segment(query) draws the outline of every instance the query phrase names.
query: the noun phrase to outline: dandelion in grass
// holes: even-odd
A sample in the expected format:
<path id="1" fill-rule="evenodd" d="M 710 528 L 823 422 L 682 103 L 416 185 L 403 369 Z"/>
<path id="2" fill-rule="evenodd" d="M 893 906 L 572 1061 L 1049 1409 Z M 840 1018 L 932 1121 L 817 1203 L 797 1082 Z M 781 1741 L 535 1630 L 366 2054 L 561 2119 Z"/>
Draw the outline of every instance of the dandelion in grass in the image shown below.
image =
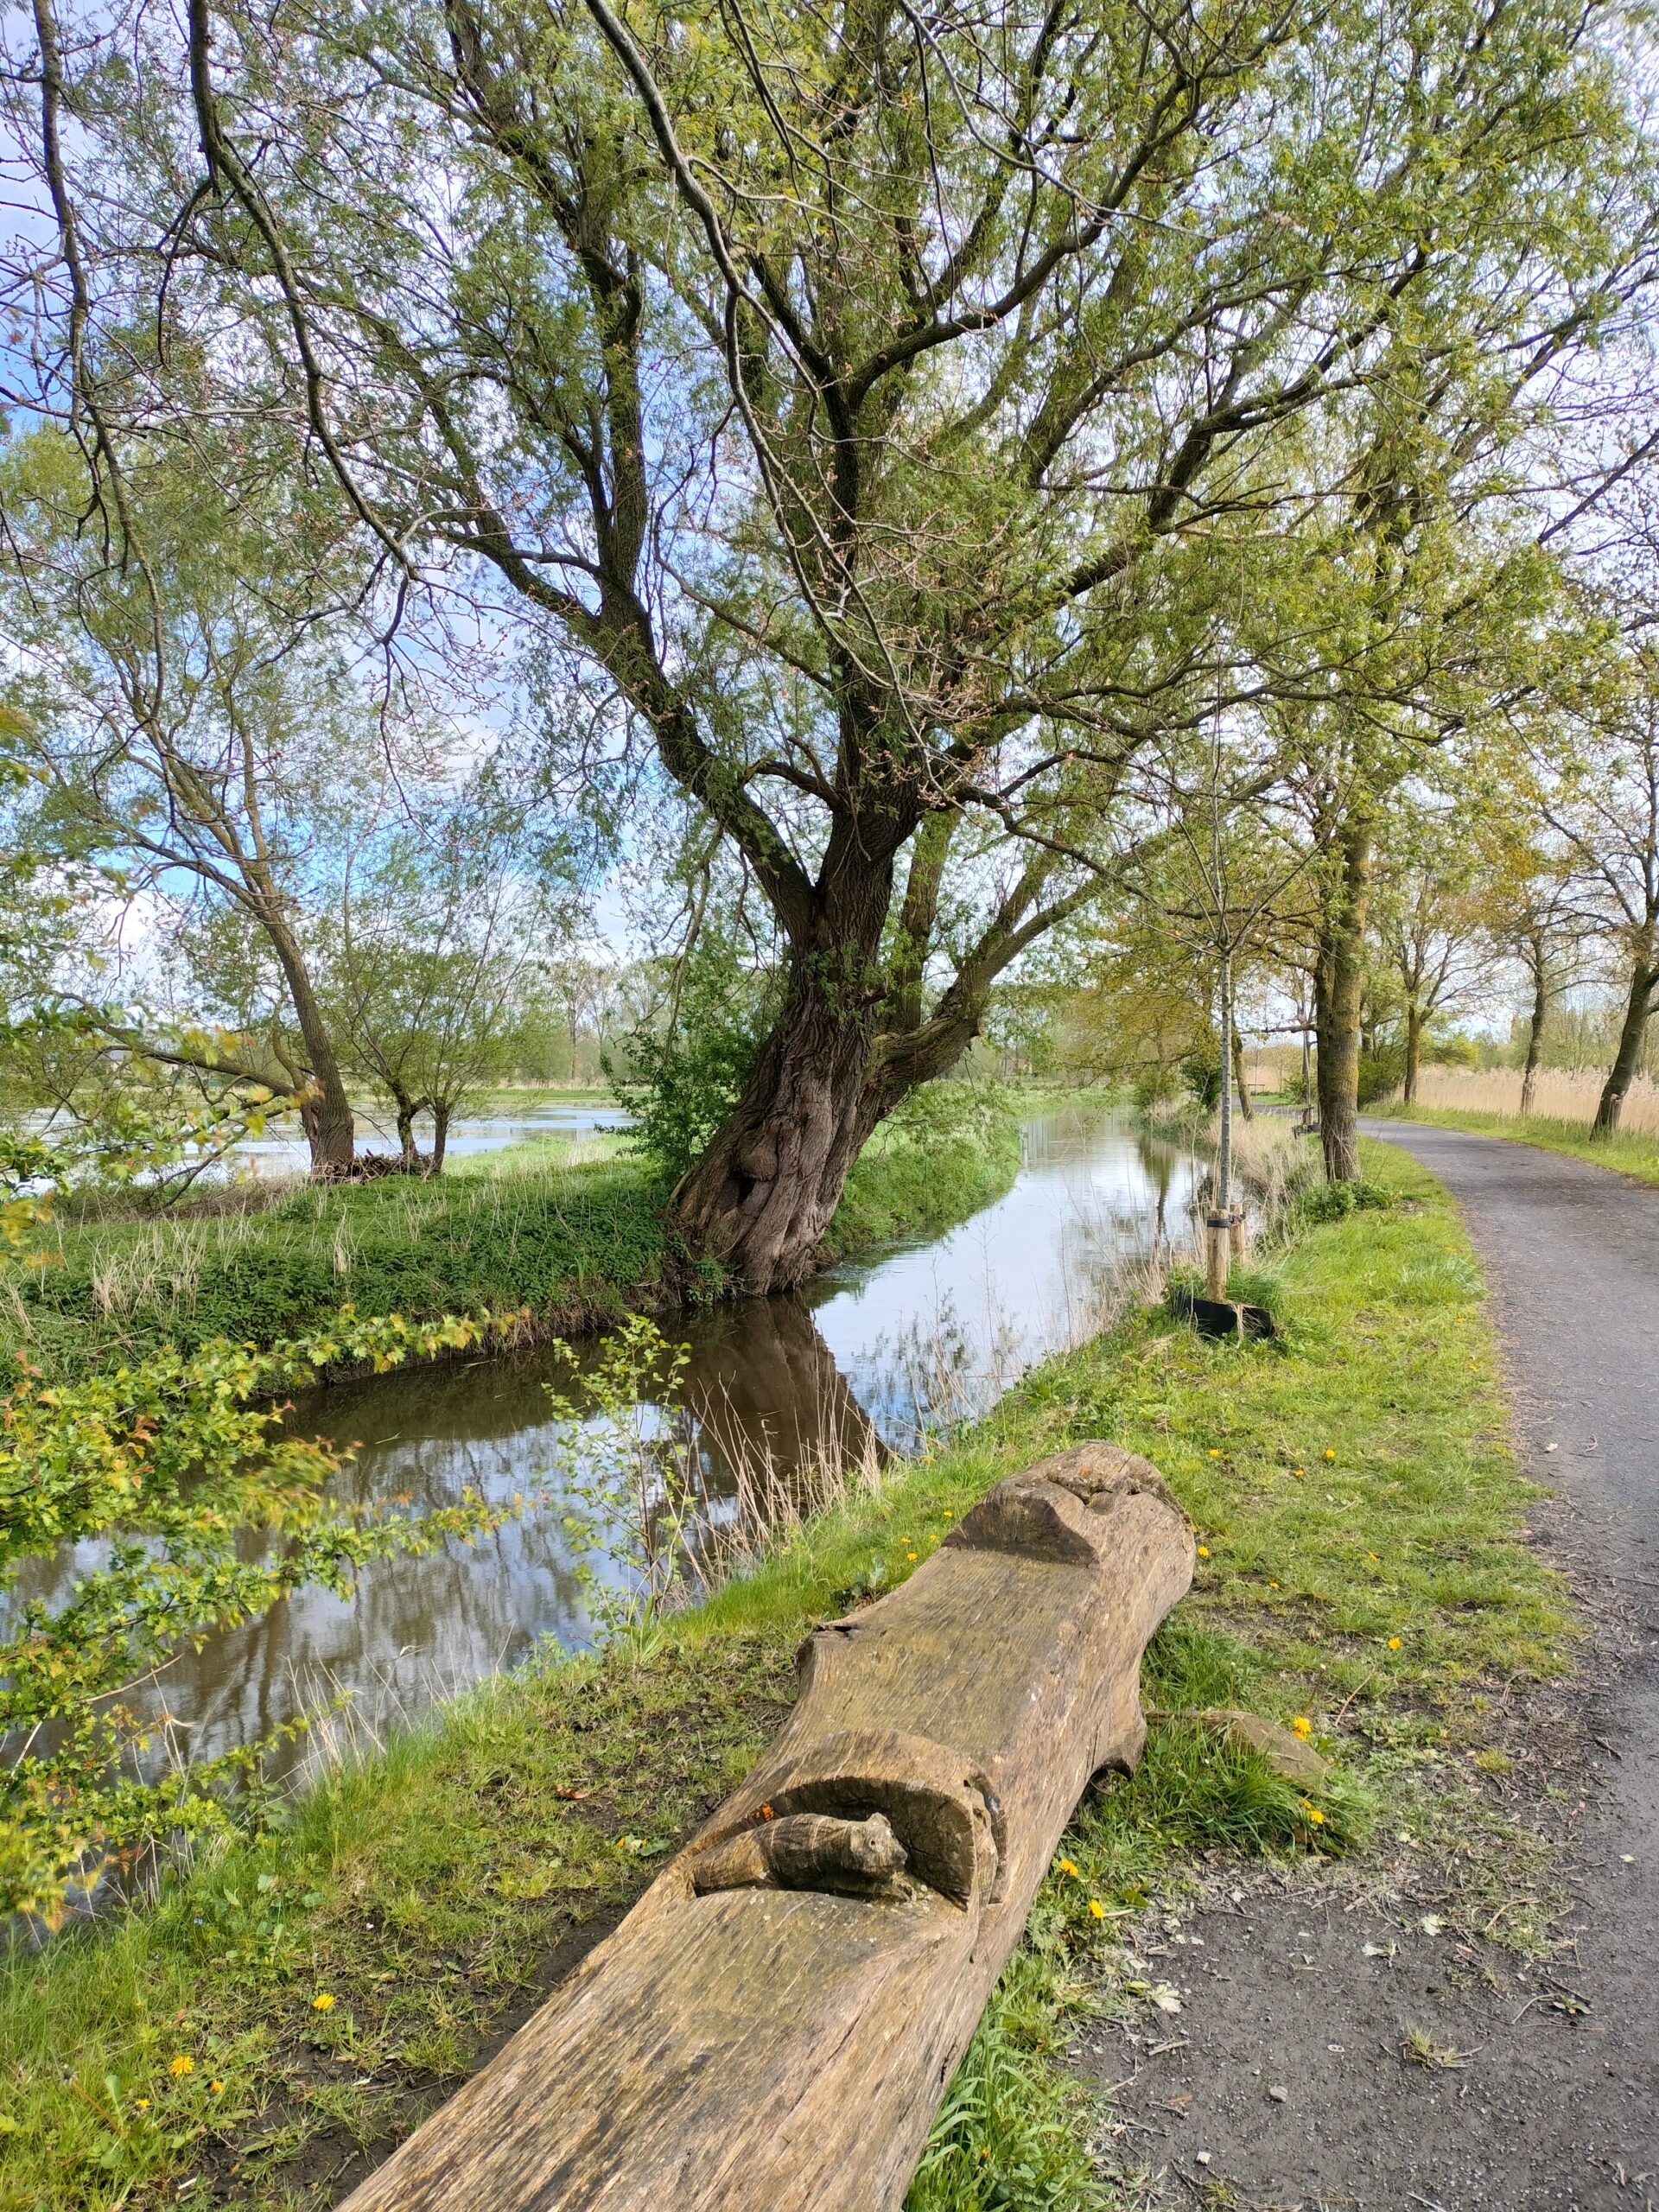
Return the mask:
<path id="1" fill-rule="evenodd" d="M 326 2012 L 333 2008 L 336 2001 L 334 1996 L 331 1993 L 324 1992 L 315 1994 L 311 2001 L 312 2008 L 321 2012 Z"/>
<path id="2" fill-rule="evenodd" d="M 1106 1916 L 1106 1909 L 1102 1902 L 1096 1898 L 1090 1898 L 1089 1905 L 1090 1916 L 1098 1922 L 1103 1922 Z"/>
<path id="3" fill-rule="evenodd" d="M 1316 1827 L 1325 1824 L 1325 1815 L 1320 1809 L 1306 1800 L 1302 1800 L 1301 1808 L 1308 1821 Z"/>
<path id="4" fill-rule="evenodd" d="M 1197 1556 L 1201 1559 L 1207 1559 L 1211 1556 L 1208 1547 L 1201 1545 L 1197 1548 Z"/>
<path id="5" fill-rule="evenodd" d="M 1333 1449 L 1327 1447 L 1325 1451 L 1323 1456 L 1326 1462 L 1333 1461 L 1337 1456 Z"/>
<path id="6" fill-rule="evenodd" d="M 173 2058 L 169 2065 L 169 2072 L 175 2079 L 181 2079 L 194 2070 L 194 2059 L 188 2054 L 179 2054 Z"/>
<path id="7" fill-rule="evenodd" d="M 225 2087 L 223 2080 L 215 2078 L 210 2080 L 207 2086 L 211 2094 L 215 2096 L 221 2094 Z"/>
<path id="8" fill-rule="evenodd" d="M 1298 1715 L 1294 1719 L 1292 1723 L 1293 1731 L 1298 1737 L 1305 1741 L 1311 1738 L 1313 1732 L 1311 1721 L 1306 1716 Z"/>
<path id="9" fill-rule="evenodd" d="M 1073 1878 L 1077 1877 L 1079 1871 L 1076 1862 L 1068 1858 L 1063 1858 L 1056 1862 L 1056 1871 L 1064 1875 Z"/>
<path id="10" fill-rule="evenodd" d="M 146 2112 L 149 2109 L 150 2100 L 140 2097 L 135 2101 L 135 2110 L 141 2113 Z"/>
<path id="11" fill-rule="evenodd" d="M 1399 1650 L 1402 1647 L 1402 1639 L 1397 1636 L 1389 1637 L 1387 1648 L 1391 1650 Z"/>

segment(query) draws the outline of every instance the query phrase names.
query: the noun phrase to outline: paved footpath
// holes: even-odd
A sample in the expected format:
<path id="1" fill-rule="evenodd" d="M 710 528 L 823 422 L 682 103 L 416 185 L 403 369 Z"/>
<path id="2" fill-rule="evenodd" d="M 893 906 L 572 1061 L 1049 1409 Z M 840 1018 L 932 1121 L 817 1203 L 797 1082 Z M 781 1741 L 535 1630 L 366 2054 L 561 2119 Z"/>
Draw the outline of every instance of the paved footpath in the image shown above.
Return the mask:
<path id="1" fill-rule="evenodd" d="M 1353 2212 L 1659 2212 L 1659 1191 L 1560 1154 L 1449 1130 L 1387 1122 L 1367 1132 L 1403 1145 L 1457 1197 L 1488 1273 L 1523 1465 L 1556 1494 L 1534 1517 L 1536 1541 L 1572 1580 L 1592 1631 L 1577 1679 L 1531 1694 L 1518 1719 L 1531 1760 L 1520 1771 L 1565 1845 L 1573 1899 L 1561 1948 L 1538 1970 L 1498 1953 L 1484 1972 L 1409 1898 L 1386 1910 L 1332 1884 L 1269 1881 L 1215 1895 L 1197 1915 L 1169 1924 L 1158 1967 L 1183 1988 L 1184 2012 L 1160 2038 L 1102 2036 L 1083 2063 L 1118 2091 L 1119 2126 L 1105 2148 L 1108 2165 L 1148 2175 L 1147 2203 Z M 1469 2060 L 1452 2071 L 1404 2065 L 1398 2056 L 1406 2026 L 1421 2026 Z"/>

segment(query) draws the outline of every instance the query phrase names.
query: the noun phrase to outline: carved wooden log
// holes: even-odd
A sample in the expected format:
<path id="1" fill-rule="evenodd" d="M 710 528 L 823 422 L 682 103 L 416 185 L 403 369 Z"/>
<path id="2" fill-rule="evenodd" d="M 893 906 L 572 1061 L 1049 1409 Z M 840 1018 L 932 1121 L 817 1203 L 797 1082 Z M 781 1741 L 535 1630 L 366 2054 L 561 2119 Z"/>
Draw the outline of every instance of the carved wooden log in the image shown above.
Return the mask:
<path id="1" fill-rule="evenodd" d="M 539 2012 L 347 2201 L 354 2212 L 875 2212 L 899 2207 L 939 2103 L 1079 1796 L 1096 1771 L 1133 1765 L 1144 1741 L 1138 1669 L 1147 1638 L 1192 1581 L 1192 1529 L 1150 1464 L 1109 1445 L 1090 1443 L 997 1484 L 909 1580 L 875 1605 L 815 1631 L 801 1649 L 802 1692 L 789 1721 L 757 1769 Z"/>

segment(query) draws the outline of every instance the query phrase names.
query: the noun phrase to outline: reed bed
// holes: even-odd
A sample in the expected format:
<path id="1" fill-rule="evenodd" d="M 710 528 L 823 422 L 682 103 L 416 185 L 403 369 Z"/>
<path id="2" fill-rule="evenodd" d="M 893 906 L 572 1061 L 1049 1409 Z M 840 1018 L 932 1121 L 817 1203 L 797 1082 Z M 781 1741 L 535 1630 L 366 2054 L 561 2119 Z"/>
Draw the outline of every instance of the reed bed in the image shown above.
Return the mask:
<path id="1" fill-rule="evenodd" d="M 1521 1114 L 1522 1071 L 1510 1068 L 1476 1070 L 1430 1065 L 1421 1071 L 1414 1104 L 1427 1109 L 1491 1114 L 1517 1119 Z M 1605 1077 L 1600 1071 L 1541 1069 L 1535 1078 L 1532 1115 L 1538 1119 L 1581 1123 L 1587 1128 L 1593 1122 Z M 1618 1124 L 1624 1133 L 1659 1138 L 1659 1085 L 1643 1077 L 1636 1077 L 1625 1099 Z"/>

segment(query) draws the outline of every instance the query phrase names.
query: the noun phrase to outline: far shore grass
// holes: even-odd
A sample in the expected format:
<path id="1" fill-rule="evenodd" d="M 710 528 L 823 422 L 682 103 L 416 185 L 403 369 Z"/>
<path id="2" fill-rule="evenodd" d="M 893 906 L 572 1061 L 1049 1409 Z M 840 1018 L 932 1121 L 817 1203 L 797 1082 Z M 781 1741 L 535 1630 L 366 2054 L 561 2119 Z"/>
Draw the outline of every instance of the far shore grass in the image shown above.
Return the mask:
<path id="1" fill-rule="evenodd" d="M 1417 1105 L 1391 1101 L 1366 1107 L 1363 1111 L 1374 1116 L 1466 1130 L 1556 1152 L 1621 1173 L 1659 1187 L 1659 1138 L 1643 1133 L 1618 1131 L 1599 1137 L 1586 1122 L 1556 1118 Z"/>
<path id="2" fill-rule="evenodd" d="M 444 1176 L 318 1186 L 299 1181 L 264 1210 L 59 1222 L 48 1225 L 35 1258 L 0 1281 L 0 1356 L 21 1352 L 55 1381 L 135 1359 L 169 1344 L 190 1350 L 219 1335 L 261 1346 L 326 1324 L 348 1301 L 364 1316 L 397 1313 L 414 1320 L 457 1312 L 525 1307 L 537 1332 L 570 1334 L 635 1310 L 717 1299 L 728 1287 L 718 1267 L 690 1265 L 664 1227 L 665 1182 L 617 1135 L 549 1136 L 457 1160 Z M 997 1096 L 952 1085 L 925 1132 L 892 1123 L 877 1129 L 855 1167 L 825 1243 L 825 1259 L 845 1257 L 899 1238 L 940 1231 L 1003 1194 L 1020 1166 L 1019 1092 Z"/>
<path id="3" fill-rule="evenodd" d="M 1470 1940 L 1503 1918 L 1510 1941 L 1542 1941 L 1512 1878 L 1526 1848 L 1479 1792 L 1499 1762 L 1503 1687 L 1560 1669 L 1571 1647 L 1561 1591 L 1523 1541 L 1529 1491 L 1513 1465 L 1478 1265 L 1447 1194 L 1397 1147 L 1368 1142 L 1365 1172 L 1395 1203 L 1301 1226 L 1251 1268 L 1252 1290 L 1269 1289 L 1284 1334 L 1271 1344 L 1210 1344 L 1156 1308 L 1030 1376 L 986 1421 L 854 1496 L 656 1636 L 575 1661 L 554 1653 L 473 1692 L 384 1751 L 328 1773 L 259 1840 L 218 1852 L 147 1909 L 116 1913 L 0 1975 L 0 2209 L 141 2212 L 183 2201 L 293 2211 L 332 2203 L 464 2077 L 482 2047 L 536 2001 L 749 1765 L 786 1710 L 803 1631 L 908 1573 L 993 1481 L 1076 1440 L 1110 1436 L 1154 1459 L 1195 1520 L 1201 1552 L 1196 1588 L 1154 1642 L 1143 1688 L 1158 1713 L 1140 1770 L 1082 1805 L 946 2104 L 909 2212 L 1083 2212 L 1121 2202 L 1090 2158 L 1090 2117 L 1064 2062 L 1087 2012 L 1156 2003 L 1123 1948 L 1123 1918 L 1207 1854 L 1281 1856 L 1343 1849 L 1375 1862 L 1445 1847 L 1470 1896 Z M 1336 1776 L 1316 1802 L 1181 1714 L 1219 1704 L 1304 1722 Z M 1505 1904 L 1495 1916 L 1480 1870 L 1501 1860 Z"/>

